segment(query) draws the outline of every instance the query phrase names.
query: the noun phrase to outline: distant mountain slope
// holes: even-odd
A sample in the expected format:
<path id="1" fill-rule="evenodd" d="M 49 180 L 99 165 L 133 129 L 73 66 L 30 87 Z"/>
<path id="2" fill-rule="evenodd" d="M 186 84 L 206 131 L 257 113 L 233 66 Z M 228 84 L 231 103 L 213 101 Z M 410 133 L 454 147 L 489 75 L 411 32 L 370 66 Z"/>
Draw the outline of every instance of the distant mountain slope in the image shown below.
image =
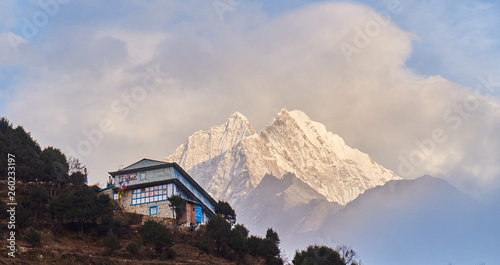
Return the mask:
<path id="1" fill-rule="evenodd" d="M 293 240 L 295 235 L 305 232 L 316 230 L 321 226 L 326 216 L 343 207 L 337 203 L 327 201 L 325 197 L 317 192 L 299 179 L 293 173 L 288 173 L 280 179 L 270 175 L 266 175 L 255 189 L 251 191 L 244 201 L 240 206 L 241 210 L 238 215 L 238 220 L 246 225 L 253 232 L 263 235 L 268 227 L 273 227 L 279 230 L 280 236 L 284 239 L 288 239 Z"/>
<path id="2" fill-rule="evenodd" d="M 373 264 L 427 264 L 499 264 L 498 248 L 500 241 L 500 215 L 496 206 L 491 209 L 484 208 L 481 204 L 443 180 L 427 176 L 412 180 L 402 180 L 393 173 L 374 162 L 368 155 L 347 146 L 339 136 L 327 131 L 323 125 L 312 121 L 303 112 L 282 110 L 261 133 L 256 133 L 243 115 L 235 113 L 222 125 L 213 127 L 208 131 L 198 131 L 165 160 L 177 162 L 217 199 L 230 201 L 237 213 L 237 221 L 246 225 L 254 233 L 262 235 L 268 227 L 273 227 L 279 234 L 282 240 L 281 246 L 289 255 L 309 244 L 324 244 L 333 247 L 340 244 L 351 245 L 366 260 Z"/>
<path id="3" fill-rule="evenodd" d="M 351 201 L 364 191 L 392 180 L 399 179 L 395 174 L 374 162 L 368 155 L 346 145 L 340 136 L 327 131 L 324 125 L 310 120 L 308 116 L 302 112 L 282 109 L 271 123 L 259 135 L 255 132 L 246 118 L 239 113 L 235 113 L 222 125 L 213 127 L 208 131 L 199 131 L 193 135 L 170 156 L 164 159 L 178 163 L 186 170 L 217 199 L 227 200 L 236 206 L 259 184 L 265 175 L 271 175 L 279 178 L 288 173 L 293 173 L 299 179 L 324 197 L 329 201 L 344 205 Z"/>
<path id="4" fill-rule="evenodd" d="M 298 248 L 305 243 L 311 243 L 332 245 L 345 244 L 351 245 L 367 260 L 375 264 L 479 264 L 484 261 L 488 264 L 495 264 L 496 251 L 494 249 L 498 246 L 500 233 L 498 213 L 490 213 L 478 202 L 469 196 L 459 191 L 444 180 L 427 176 L 412 180 L 399 180 L 391 181 L 382 186 L 368 190 L 342 209 L 328 215 L 325 222 L 317 230 L 295 236 L 296 240 L 285 242 L 284 249 L 291 250 Z"/>

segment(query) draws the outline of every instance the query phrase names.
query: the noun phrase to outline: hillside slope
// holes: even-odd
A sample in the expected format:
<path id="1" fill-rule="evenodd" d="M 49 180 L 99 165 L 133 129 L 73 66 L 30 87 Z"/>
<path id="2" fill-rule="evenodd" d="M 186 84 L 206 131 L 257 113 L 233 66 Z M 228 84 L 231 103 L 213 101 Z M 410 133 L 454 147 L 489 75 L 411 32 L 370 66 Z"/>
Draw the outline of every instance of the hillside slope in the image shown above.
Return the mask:
<path id="1" fill-rule="evenodd" d="M 498 211 L 492 212 L 473 198 L 461 192 L 444 180 L 428 176 L 424 176 L 414 180 L 399 180 L 391 181 L 382 186 L 370 189 L 342 209 L 327 216 L 327 221 L 318 230 L 299 235 L 300 240 L 288 241 L 284 249 L 294 249 L 311 242 L 331 245 L 346 244 L 350 245 L 374 264 L 465 264 L 497 264 L 499 260 L 496 249 L 498 245 L 500 233 Z"/>
<path id="2" fill-rule="evenodd" d="M 264 234 L 267 227 L 275 227 L 283 239 L 288 240 L 294 240 L 295 235 L 306 232 L 317 230 L 322 224 L 327 216 L 343 207 L 337 203 L 330 202 L 322 195 L 299 179 L 293 173 L 288 173 L 280 179 L 270 175 L 266 175 L 255 189 L 251 191 L 241 206 L 246 211 L 240 211 L 238 217 L 239 221 L 243 223 L 252 231 L 258 234 Z"/>

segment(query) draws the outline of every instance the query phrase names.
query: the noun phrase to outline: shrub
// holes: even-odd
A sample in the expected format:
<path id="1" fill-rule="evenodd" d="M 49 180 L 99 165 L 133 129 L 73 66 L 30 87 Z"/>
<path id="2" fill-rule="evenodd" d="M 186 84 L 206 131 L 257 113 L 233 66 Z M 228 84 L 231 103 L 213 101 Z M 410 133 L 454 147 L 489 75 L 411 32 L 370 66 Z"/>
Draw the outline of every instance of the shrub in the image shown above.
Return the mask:
<path id="1" fill-rule="evenodd" d="M 230 233 L 229 244 L 231 248 L 232 249 L 237 253 L 238 259 L 239 262 L 243 261 L 244 257 L 248 251 L 248 230 L 242 225 L 238 224 L 232 229 Z"/>
<path id="2" fill-rule="evenodd" d="M 33 222 L 30 210 L 26 206 L 28 198 L 25 196 L 19 196 L 18 205 L 16 208 L 16 230 L 19 231 L 24 228 L 30 227 L 33 223 Z"/>
<path id="3" fill-rule="evenodd" d="M 328 247 L 324 246 L 320 246 L 314 245 L 316 246 L 310 246 L 305 250 L 301 251 L 297 251 L 294 258 L 292 262 L 295 265 L 310 265 L 314 264 L 335 265 L 345 265 L 345 262 L 341 258 L 338 252 Z"/>
<path id="4" fill-rule="evenodd" d="M 163 257 L 167 259 L 174 259 L 176 258 L 176 254 L 171 248 L 167 248 L 169 249 L 166 249 L 164 254 Z"/>
<path id="5" fill-rule="evenodd" d="M 248 246 L 248 250 L 251 255 L 257 257 L 261 255 L 262 243 L 263 239 L 253 235 L 248 238 L 248 243 L 247 241 Z"/>
<path id="6" fill-rule="evenodd" d="M 263 239 L 262 244 L 261 255 L 267 262 L 267 264 L 283 264 L 283 262 L 281 258 L 280 257 L 280 250 L 273 240 L 269 239 L 265 238 L 267 239 Z"/>
<path id="7" fill-rule="evenodd" d="M 143 237 L 143 241 L 144 245 L 152 244 L 155 248 L 155 252 L 160 256 L 164 249 L 168 251 L 173 244 L 173 238 L 170 230 L 161 224 L 153 220 L 149 220 L 144 223 L 142 230 Z"/>
<path id="8" fill-rule="evenodd" d="M 231 230 L 231 226 L 226 220 L 226 219 L 219 215 L 215 215 L 208 221 L 207 226 L 207 232 L 210 238 L 214 239 L 218 255 L 223 256 L 228 253 L 229 241 L 230 234 Z"/>
<path id="9" fill-rule="evenodd" d="M 204 240 L 199 240 L 195 242 L 194 246 L 200 250 L 200 251 L 205 252 L 208 256 L 210 253 L 210 245 Z"/>
<path id="10" fill-rule="evenodd" d="M 230 205 L 228 202 L 223 201 L 219 201 L 215 206 L 215 214 L 219 215 L 223 217 L 232 225 L 236 222 L 236 214 L 234 210 Z"/>
<path id="11" fill-rule="evenodd" d="M 31 228 L 28 233 L 26 240 L 32 247 L 41 247 L 41 235 L 33 228 Z"/>
<path id="12" fill-rule="evenodd" d="M 35 223 L 40 217 L 45 216 L 47 211 L 47 204 L 49 200 L 49 195 L 45 188 L 39 184 L 35 186 L 31 186 L 27 191 L 26 195 L 20 196 L 18 198 L 19 208 L 28 215 L 23 218 L 25 216 L 20 216 L 18 222 L 22 224 L 24 219 L 32 218 Z M 25 223 L 28 225 L 30 223 Z"/>
<path id="13" fill-rule="evenodd" d="M 112 230 L 110 229 L 107 234 L 106 237 L 103 238 L 103 245 L 108 248 L 111 254 L 113 254 L 115 250 L 117 250 L 121 248 L 120 243 L 118 237 L 114 234 Z"/>
<path id="14" fill-rule="evenodd" d="M 106 217 L 105 219 L 104 217 L 98 229 L 99 233 L 99 234 L 104 235 L 111 229 L 115 235 L 119 236 L 120 237 L 122 236 L 126 233 L 127 229 L 126 228 L 119 219 L 112 218 L 110 217 Z"/>
<path id="15" fill-rule="evenodd" d="M 8 211 L 7 213 L 8 208 L 6 203 L 0 200 L 0 217 L 3 221 L 3 219 L 8 219 L 10 215 Z"/>
<path id="16" fill-rule="evenodd" d="M 247 241 L 248 247 L 248 253 L 255 257 L 263 257 L 266 262 L 266 264 L 270 265 L 279 264 L 283 264 L 283 260 L 280 256 L 280 250 L 278 246 L 273 238 L 263 238 L 254 236 L 250 236 Z M 277 238 L 277 233 L 276 236 Z"/>
<path id="17" fill-rule="evenodd" d="M 242 224 L 238 224 L 234 226 L 233 230 L 238 232 L 239 233 L 245 238 L 247 238 L 249 234 L 249 232 L 247 228 L 243 225 Z"/>
<path id="18" fill-rule="evenodd" d="M 79 237 L 82 237 L 83 233 L 83 229 L 86 222 L 96 223 L 98 219 L 103 220 L 103 219 L 112 217 L 113 214 L 110 197 L 103 194 L 98 195 L 93 189 L 94 188 L 84 185 L 69 194 L 63 194 L 53 199 L 49 204 L 49 212 L 53 219 L 58 219 L 61 223 L 69 220 L 76 221 L 80 227 Z"/>
<path id="19" fill-rule="evenodd" d="M 129 244 L 126 248 L 126 249 L 130 254 L 134 255 L 138 254 L 140 249 L 140 245 L 134 242 L 130 243 Z"/>
<path id="20" fill-rule="evenodd" d="M 186 208 L 186 201 L 179 195 L 173 195 L 169 197 L 168 198 L 171 209 L 174 211 L 176 220 L 179 221 L 183 214 Z"/>
<path id="21" fill-rule="evenodd" d="M 280 241 L 277 231 L 276 233 L 272 228 L 268 228 L 267 232 L 266 233 L 266 239 L 267 239 L 271 240 L 274 244 L 279 245 Z"/>

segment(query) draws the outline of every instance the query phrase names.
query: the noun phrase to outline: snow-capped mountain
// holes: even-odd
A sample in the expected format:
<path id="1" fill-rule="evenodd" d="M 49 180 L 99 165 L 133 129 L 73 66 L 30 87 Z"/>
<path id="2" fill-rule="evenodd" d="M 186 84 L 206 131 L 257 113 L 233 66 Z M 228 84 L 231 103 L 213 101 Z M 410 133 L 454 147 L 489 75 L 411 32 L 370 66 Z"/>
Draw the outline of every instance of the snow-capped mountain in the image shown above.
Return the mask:
<path id="1" fill-rule="evenodd" d="M 302 111 L 289 111 L 282 109 L 271 123 L 261 133 L 256 133 L 247 118 L 236 112 L 222 125 L 213 127 L 208 131 L 199 131 L 194 134 L 171 155 L 165 158 L 166 161 L 176 162 L 182 167 L 213 195 L 215 199 L 226 200 L 235 206 L 257 186 L 266 174 L 281 178 L 288 173 L 292 173 L 300 180 L 325 197 L 327 201 L 345 205 L 366 190 L 384 184 L 389 181 L 399 179 L 394 173 L 373 161 L 367 154 L 346 145 L 341 137 L 326 130 L 325 126 L 312 120 Z"/>
<path id="2" fill-rule="evenodd" d="M 237 213 L 237 222 L 243 224 L 254 234 L 263 236 L 269 226 L 276 230 L 282 239 L 280 248 L 292 256 L 296 250 L 312 244 L 326 245 L 332 247 L 343 244 L 349 245 L 374 264 L 479 264 L 483 261 L 493 264 L 498 260 L 495 249 L 498 245 L 500 216 L 496 206 L 491 209 L 486 209 L 470 197 L 462 193 L 445 181 L 427 176 L 412 180 L 404 180 L 376 163 L 365 153 L 347 146 L 339 136 L 327 131 L 322 124 L 312 121 L 301 111 L 289 111 L 282 109 L 271 123 L 259 133 L 255 132 L 250 123 L 241 113 L 235 113 L 222 125 L 213 127 L 208 131 L 198 131 L 165 160 L 179 163 L 216 199 L 229 201 Z"/>

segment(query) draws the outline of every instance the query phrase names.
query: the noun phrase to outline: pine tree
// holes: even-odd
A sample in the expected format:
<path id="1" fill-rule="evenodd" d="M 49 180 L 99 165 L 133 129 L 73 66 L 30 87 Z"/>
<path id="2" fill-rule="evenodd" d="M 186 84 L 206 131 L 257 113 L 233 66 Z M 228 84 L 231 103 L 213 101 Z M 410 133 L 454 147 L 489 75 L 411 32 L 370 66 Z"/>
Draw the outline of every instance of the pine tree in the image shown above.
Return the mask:
<path id="1" fill-rule="evenodd" d="M 163 253 L 165 249 L 168 251 L 173 244 L 173 239 L 171 231 L 161 224 L 153 220 L 149 220 L 144 223 L 142 230 L 143 238 L 143 242 L 145 246 L 151 244 L 155 247 L 155 251 L 159 256 Z"/>
<path id="2" fill-rule="evenodd" d="M 111 229 L 110 229 L 107 234 L 103 239 L 103 245 L 108 248 L 112 256 L 113 256 L 115 250 L 117 250 L 121 248 L 120 242 L 116 234 L 115 235 Z"/>

